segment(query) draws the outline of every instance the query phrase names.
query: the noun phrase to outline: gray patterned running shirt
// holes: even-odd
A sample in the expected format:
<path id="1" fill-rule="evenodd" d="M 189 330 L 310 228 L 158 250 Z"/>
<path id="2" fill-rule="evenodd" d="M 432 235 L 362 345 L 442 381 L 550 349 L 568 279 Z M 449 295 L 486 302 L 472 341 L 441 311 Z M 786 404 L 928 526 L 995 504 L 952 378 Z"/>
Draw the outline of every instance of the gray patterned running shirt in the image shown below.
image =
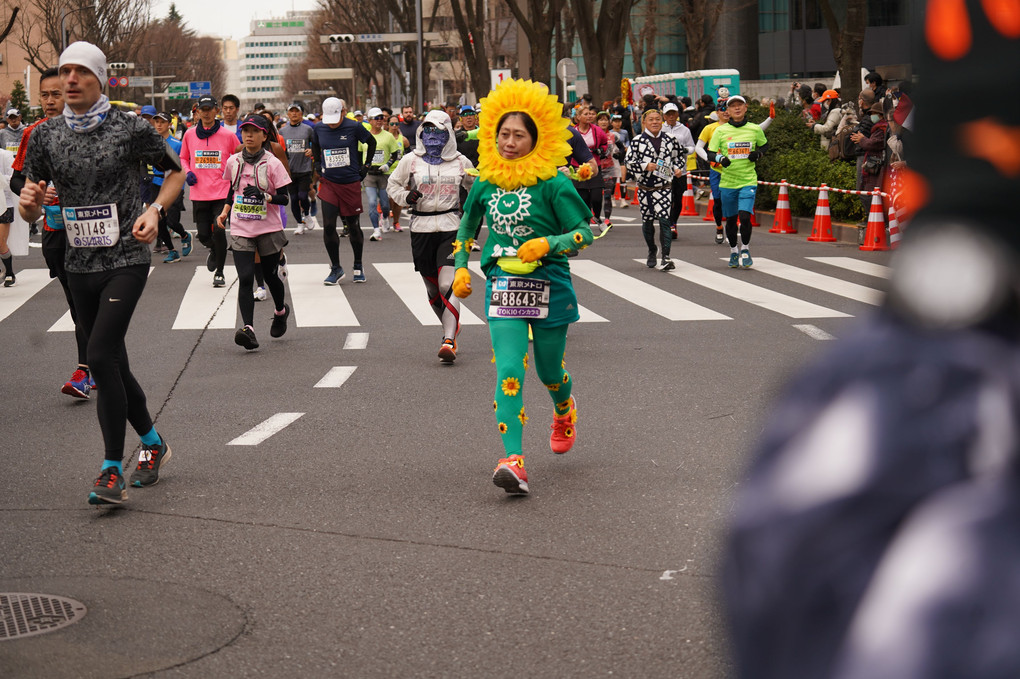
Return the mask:
<path id="1" fill-rule="evenodd" d="M 66 247 L 65 268 L 70 273 L 92 273 L 150 263 L 151 258 L 149 246 L 136 240 L 131 233 L 134 222 L 144 212 L 139 190 L 142 168 L 147 164 L 156 164 L 169 152 L 166 143 L 148 122 L 113 109 L 99 127 L 87 133 L 78 133 L 71 130 L 61 115 L 35 127 L 28 143 L 24 172 L 29 180 L 52 182 L 59 194 L 62 208 L 116 204 L 120 230 L 120 241 L 110 247 Z"/>

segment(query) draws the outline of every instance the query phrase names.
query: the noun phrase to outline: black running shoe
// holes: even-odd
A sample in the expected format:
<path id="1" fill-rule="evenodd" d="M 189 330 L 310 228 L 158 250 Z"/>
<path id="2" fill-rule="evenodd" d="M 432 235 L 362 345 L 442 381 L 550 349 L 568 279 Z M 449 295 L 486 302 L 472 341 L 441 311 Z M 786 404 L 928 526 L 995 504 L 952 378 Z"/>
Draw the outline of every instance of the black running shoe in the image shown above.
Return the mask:
<path id="1" fill-rule="evenodd" d="M 291 311 L 289 305 L 285 303 L 284 308 L 284 313 L 280 315 L 274 314 L 272 320 L 270 332 L 271 337 L 278 338 L 284 335 L 287 330 L 287 322 Z"/>
<path id="2" fill-rule="evenodd" d="M 207 256 L 206 264 L 208 271 L 213 272 L 217 271 L 216 270 L 215 255 L 214 250 L 210 249 Z"/>
<path id="3" fill-rule="evenodd" d="M 116 467 L 109 467 L 104 469 L 96 481 L 88 499 L 89 504 L 97 505 L 110 504 L 119 504 L 128 498 L 123 477 Z"/>
<path id="4" fill-rule="evenodd" d="M 258 348 L 259 344 L 252 329 L 246 326 L 244 326 L 235 332 L 235 343 L 238 345 L 243 347 L 247 350 L 253 350 Z"/>
<path id="5" fill-rule="evenodd" d="M 137 487 L 144 487 L 154 485 L 158 482 L 160 469 L 171 457 L 171 449 L 164 439 L 159 445 L 143 447 L 139 454 L 137 465 L 130 478 L 130 485 Z"/>
<path id="6" fill-rule="evenodd" d="M 670 258 L 663 258 L 662 262 L 661 271 L 671 271 L 675 269 L 675 265 Z"/>
<path id="7" fill-rule="evenodd" d="M 221 288 L 226 286 L 224 275 L 218 273 L 214 275 L 213 284 L 213 288 Z"/>
<path id="8" fill-rule="evenodd" d="M 650 251 L 646 260 L 646 264 L 648 268 L 656 268 L 656 262 L 657 252 Z"/>

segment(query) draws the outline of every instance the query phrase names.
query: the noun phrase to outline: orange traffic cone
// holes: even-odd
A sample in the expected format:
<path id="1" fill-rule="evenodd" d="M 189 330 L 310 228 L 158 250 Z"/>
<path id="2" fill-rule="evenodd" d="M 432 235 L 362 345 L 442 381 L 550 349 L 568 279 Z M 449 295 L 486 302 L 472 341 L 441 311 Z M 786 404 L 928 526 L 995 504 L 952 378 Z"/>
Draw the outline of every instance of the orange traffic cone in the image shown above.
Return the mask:
<path id="1" fill-rule="evenodd" d="M 754 227 L 758 227 L 761 225 L 757 222 L 756 218 L 756 214 L 754 210 L 752 210 L 750 214 L 750 218 L 751 226 Z"/>
<path id="2" fill-rule="evenodd" d="M 622 199 L 621 196 L 620 182 L 616 181 L 614 186 L 614 190 L 612 196 L 611 203 L 614 208 L 620 207 L 620 203 Z"/>
<path id="3" fill-rule="evenodd" d="M 706 214 L 702 221 L 709 222 L 714 221 L 714 197 L 710 193 L 710 198 L 709 202 L 707 206 Z"/>
<path id="4" fill-rule="evenodd" d="M 816 242 L 835 242 L 837 239 L 833 236 L 827 185 L 823 183 L 820 188 L 819 197 L 812 227 L 812 233 L 806 240 Z"/>
<path id="5" fill-rule="evenodd" d="M 682 199 L 680 216 L 698 216 L 698 211 L 695 202 L 692 179 L 690 174 L 687 174 L 687 187 L 682 196 Z"/>
<path id="6" fill-rule="evenodd" d="M 858 249 L 862 251 L 885 251 L 890 249 L 887 241 L 881 194 L 877 189 L 872 193 L 873 198 L 869 214 L 864 242 Z"/>
<path id="7" fill-rule="evenodd" d="M 638 189 L 636 185 L 635 186 L 634 191 L 633 198 L 630 204 L 631 205 L 639 205 L 638 194 Z"/>
<path id="8" fill-rule="evenodd" d="M 901 237 L 898 220 L 895 207 L 890 203 L 888 213 L 889 235 L 889 243 L 891 248 L 894 249 L 898 247 L 900 238 Z"/>
<path id="9" fill-rule="evenodd" d="M 789 200 L 788 186 L 785 179 L 781 183 L 776 207 L 773 226 L 770 230 L 769 233 L 786 234 L 797 233 L 797 229 L 792 224 L 791 212 Z"/>

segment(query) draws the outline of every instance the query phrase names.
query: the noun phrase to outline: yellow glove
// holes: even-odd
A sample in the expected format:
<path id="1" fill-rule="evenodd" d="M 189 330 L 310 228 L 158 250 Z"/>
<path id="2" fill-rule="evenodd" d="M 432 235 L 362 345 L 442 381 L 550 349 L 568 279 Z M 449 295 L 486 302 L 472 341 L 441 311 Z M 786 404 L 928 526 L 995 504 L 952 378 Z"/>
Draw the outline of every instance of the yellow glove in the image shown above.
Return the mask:
<path id="1" fill-rule="evenodd" d="M 457 298 L 466 299 L 472 292 L 471 283 L 471 274 L 467 267 L 462 267 L 455 270 L 455 278 L 452 287 L 452 289 Z"/>
<path id="2" fill-rule="evenodd" d="M 517 256 L 522 262 L 527 263 L 537 261 L 543 257 L 549 252 L 550 248 L 547 238 L 532 239 L 527 241 L 518 248 Z"/>

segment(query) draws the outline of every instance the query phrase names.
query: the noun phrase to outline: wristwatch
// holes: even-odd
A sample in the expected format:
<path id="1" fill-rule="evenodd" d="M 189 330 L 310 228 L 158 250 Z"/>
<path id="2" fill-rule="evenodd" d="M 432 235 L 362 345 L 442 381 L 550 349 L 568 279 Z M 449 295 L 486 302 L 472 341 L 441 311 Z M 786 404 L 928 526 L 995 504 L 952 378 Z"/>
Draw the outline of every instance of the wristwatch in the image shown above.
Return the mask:
<path id="1" fill-rule="evenodd" d="M 154 202 L 149 205 L 156 208 L 159 216 L 162 219 L 166 219 L 167 215 L 165 208 L 159 202 Z"/>

